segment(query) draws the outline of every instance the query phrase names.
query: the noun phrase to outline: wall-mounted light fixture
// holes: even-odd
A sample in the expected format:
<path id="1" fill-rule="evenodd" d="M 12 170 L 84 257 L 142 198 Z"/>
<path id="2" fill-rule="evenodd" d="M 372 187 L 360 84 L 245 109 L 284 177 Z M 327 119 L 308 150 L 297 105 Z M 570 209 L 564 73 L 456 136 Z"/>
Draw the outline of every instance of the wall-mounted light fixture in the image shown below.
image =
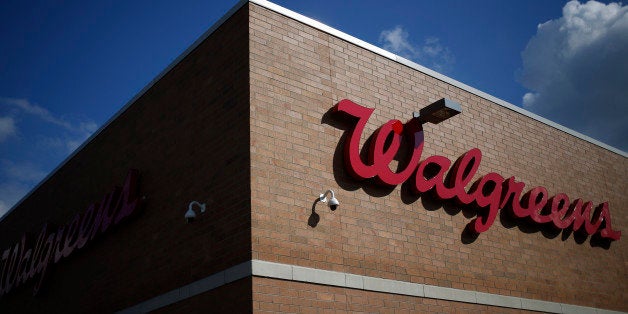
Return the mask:
<path id="1" fill-rule="evenodd" d="M 423 108 L 418 112 L 414 112 L 413 115 L 414 118 L 418 118 L 421 123 L 429 122 L 433 124 L 437 124 L 443 121 L 460 113 L 462 109 L 461 110 L 461 105 L 455 102 L 448 99 L 443 98 Z"/>
<path id="2" fill-rule="evenodd" d="M 325 203 L 327 203 L 330 208 L 332 211 L 336 210 L 339 205 L 339 201 L 335 198 L 335 194 L 331 189 L 329 190 L 328 190 L 324 193 L 319 195 L 319 201 Z M 328 195 L 326 194 L 331 194 L 331 197 L 328 202 L 326 195 L 327 196 Z"/>
<path id="3" fill-rule="evenodd" d="M 193 208 L 193 205 L 198 205 L 196 206 L 200 207 L 200 213 L 204 213 L 206 209 L 206 205 L 205 203 L 201 203 L 197 201 L 193 201 L 189 203 L 187 212 L 185 214 L 185 219 L 187 223 L 189 223 L 193 222 L 197 215 Z"/>

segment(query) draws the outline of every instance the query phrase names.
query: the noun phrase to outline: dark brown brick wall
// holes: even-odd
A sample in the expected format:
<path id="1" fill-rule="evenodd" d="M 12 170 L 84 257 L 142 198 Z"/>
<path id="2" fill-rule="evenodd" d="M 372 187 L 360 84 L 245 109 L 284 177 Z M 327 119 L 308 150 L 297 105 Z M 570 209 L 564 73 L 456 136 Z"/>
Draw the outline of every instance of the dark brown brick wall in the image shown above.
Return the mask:
<path id="1" fill-rule="evenodd" d="M 252 277 L 248 277 L 243 279 L 236 281 L 210 291 L 170 305 L 150 313 L 158 314 L 175 313 L 223 313 L 229 314 L 240 313 L 252 313 Z"/>
<path id="2" fill-rule="evenodd" d="M 19 239 L 24 231 L 35 237 L 45 221 L 59 225 L 67 222 L 73 214 L 84 211 L 89 204 L 98 201 L 116 184 L 121 185 L 129 167 L 141 171 L 140 192 L 148 197 L 142 213 L 102 237 L 85 250 L 78 251 L 49 270 L 41 295 L 32 297 L 32 284 L 27 284 L 0 299 L 0 312 L 47 312 L 72 313 L 109 312 L 127 307 L 250 259 L 250 193 L 248 103 L 248 13 L 245 6 L 150 89 L 89 144 L 0 223 L 0 248 L 4 249 Z M 191 200 L 208 202 L 207 211 L 192 224 L 186 224 L 183 217 Z"/>
<path id="3" fill-rule="evenodd" d="M 462 104 L 463 113 L 439 125 L 425 124 L 426 141 L 423 156 L 442 155 L 453 161 L 475 146 L 484 153 L 477 176 L 493 172 L 525 182 L 526 191 L 535 186 L 545 186 L 551 195 L 561 192 L 599 204 L 609 200 L 615 230 L 628 231 L 627 196 L 628 159 L 565 133 L 422 73 L 253 4 L 250 17 L 251 81 L 251 144 L 253 258 L 263 260 L 405 281 L 603 308 L 628 310 L 628 299 L 627 264 L 628 243 L 625 237 L 606 248 L 591 246 L 590 239 L 575 239 L 574 235 L 550 233 L 500 219 L 486 232 L 473 241 L 463 236 L 463 230 L 472 217 L 456 205 L 410 194 L 405 186 L 382 188 L 370 181 L 359 182 L 349 177 L 344 169 L 342 151 L 349 123 L 338 119 L 328 111 L 339 101 L 346 98 L 375 110 L 367 126 L 363 140 L 390 119 L 410 120 L 413 112 L 443 97 Z M 314 207 L 321 220 L 314 229 L 308 224 L 317 195 L 329 188 L 335 190 L 341 205 L 334 213 L 321 203 Z"/>
<path id="4" fill-rule="evenodd" d="M 628 311 L 626 274 L 627 246 L 625 238 L 606 247 L 592 247 L 590 240 L 550 233 L 502 219 L 475 240 L 464 237 L 463 230 L 472 217 L 455 205 L 409 194 L 405 185 L 389 188 L 351 179 L 343 168 L 342 149 L 349 125 L 328 111 L 344 97 L 376 110 L 367 125 L 366 136 L 390 119 L 408 120 L 413 112 L 445 96 L 462 104 L 463 113 L 439 125 L 427 124 L 424 157 L 439 154 L 453 160 L 475 146 L 484 153 L 478 176 L 491 171 L 526 182 L 526 189 L 544 185 L 551 195 L 561 192 L 596 203 L 609 201 L 615 229 L 628 231 L 627 159 L 431 77 L 251 3 L 241 9 L 9 215 L 0 224 L 0 246 L 2 250 L 18 241 L 24 231 L 35 235 L 45 221 L 60 225 L 108 192 L 113 184 L 121 184 L 129 167 L 141 170 L 140 192 L 148 197 L 143 212 L 49 270 L 42 295 L 33 298 L 30 283 L 0 299 L 0 310 L 28 312 L 109 312 L 133 305 L 252 258 L 262 260 L 412 282 L 572 304 Z M 378 312 L 504 312 L 508 309 L 253 277 L 239 281 L 170 306 L 161 311 L 229 310 L 229 304 L 262 312 L 355 311 Z M 190 200 L 208 201 L 208 212 L 192 224 L 184 224 L 183 215 Z M 329 188 L 334 188 L 342 205 L 334 212 L 316 201 L 318 194 Z M 312 227 L 313 209 L 321 220 Z"/>

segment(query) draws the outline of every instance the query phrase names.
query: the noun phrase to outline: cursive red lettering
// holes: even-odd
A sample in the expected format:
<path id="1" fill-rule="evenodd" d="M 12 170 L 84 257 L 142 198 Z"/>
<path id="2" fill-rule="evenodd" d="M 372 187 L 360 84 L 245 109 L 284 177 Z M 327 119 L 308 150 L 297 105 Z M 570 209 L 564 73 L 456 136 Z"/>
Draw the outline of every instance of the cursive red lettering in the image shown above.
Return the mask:
<path id="1" fill-rule="evenodd" d="M 369 147 L 369 165 L 365 164 L 360 157 L 360 143 L 367 121 L 375 110 L 358 105 L 345 98 L 335 106 L 335 110 L 358 119 L 356 125 L 348 131 L 348 138 L 344 147 L 344 157 L 347 170 L 354 178 L 361 179 L 376 178 L 378 182 L 390 185 L 397 185 L 407 181 L 415 170 L 414 191 L 420 193 L 434 191 L 438 198 L 444 200 L 456 198 L 459 203 L 468 205 L 475 202 L 479 208 L 476 219 L 471 222 L 471 229 L 478 233 L 487 231 L 493 224 L 499 211 L 508 205 L 514 218 L 528 218 L 537 223 L 546 223 L 551 222 L 561 230 L 571 226 L 574 231 L 584 230 L 589 235 L 599 233 L 602 238 L 618 240 L 622 233 L 612 229 L 610 211 L 606 202 L 598 206 L 591 217 L 592 202 L 583 203 L 579 198 L 570 207 L 567 195 L 560 193 L 550 198 L 547 190 L 543 187 L 535 187 L 522 196 L 526 183 L 516 181 L 513 176 L 506 180 L 498 173 L 489 173 L 477 181 L 468 193 L 466 189 L 479 168 L 482 156 L 480 149 L 473 148 L 459 158 L 453 166 L 448 158 L 441 156 L 431 156 L 419 163 L 423 148 L 424 136 L 420 121 L 416 118 L 404 125 L 398 120 L 390 120 L 375 132 Z M 407 142 L 411 144 L 412 156 L 401 171 L 395 173 L 389 166 L 397 156 L 403 139 L 404 128 L 407 137 L 413 139 Z M 103 218 L 103 229 L 108 225 L 108 218 Z"/>
<path id="2" fill-rule="evenodd" d="M 453 197 L 454 193 L 450 190 L 446 190 L 442 185 L 447 171 L 451 163 L 448 159 L 442 156 L 432 156 L 427 158 L 419 164 L 415 178 L 415 183 L 414 187 L 415 191 L 423 193 L 431 190 L 435 187 L 441 185 L 442 187 L 439 189 L 441 193 L 437 194 L 441 199 L 447 199 Z M 430 170 L 437 166 L 438 168 L 434 175 L 425 172 L 434 172 Z"/>
<path id="3" fill-rule="evenodd" d="M 380 183 L 393 186 L 405 182 L 412 174 L 418 165 L 422 153 L 424 140 L 422 127 L 418 119 L 413 119 L 404 125 L 398 120 L 390 120 L 375 132 L 369 148 L 369 165 L 365 164 L 360 157 L 360 140 L 367 121 L 374 110 L 366 108 L 347 100 L 342 100 L 336 106 L 336 111 L 344 112 L 358 119 L 356 126 L 349 132 L 347 143 L 344 148 L 345 162 L 349 173 L 355 178 L 360 180 L 374 178 Z M 405 168 L 397 172 L 391 171 L 390 166 L 400 149 L 404 134 L 412 139 L 407 141 L 412 152 L 410 159 L 405 164 Z"/>
<path id="4" fill-rule="evenodd" d="M 580 198 L 575 201 L 573 212 L 572 214 L 573 218 L 573 222 L 572 229 L 575 231 L 581 231 L 582 226 L 584 225 L 585 215 L 589 217 L 592 206 L 592 202 L 583 202 Z"/>
<path id="5" fill-rule="evenodd" d="M 42 283 L 45 277 L 53 252 L 54 241 L 56 234 L 52 233 L 48 235 L 45 243 L 42 246 L 42 253 L 39 259 L 39 263 L 37 267 L 37 271 L 39 274 L 39 280 L 35 284 L 33 290 L 33 294 L 35 295 L 39 292 Z"/>
<path id="6" fill-rule="evenodd" d="M 37 268 L 39 261 L 39 254 L 40 256 L 42 250 L 42 246 L 45 244 L 45 240 L 47 228 L 47 224 L 44 224 L 37 239 L 34 251 L 31 260 L 30 266 L 30 270 L 28 276 L 29 279 L 33 278 L 37 273 Z"/>
<path id="7" fill-rule="evenodd" d="M 8 265 L 5 276 L 4 281 L 4 286 L 5 292 L 10 292 L 15 282 L 16 276 L 16 270 L 19 258 L 20 258 L 20 243 L 18 242 L 11 251 L 10 257 L 8 261 Z"/>
<path id="8" fill-rule="evenodd" d="M 94 239 L 99 233 L 101 226 L 102 223 L 103 209 L 102 203 L 95 203 L 93 205 L 96 210 L 96 216 L 91 226 L 89 233 L 89 238 L 88 242 Z M 103 202 L 106 202 L 106 198 L 109 196 L 107 194 L 103 200 Z"/>
<path id="9" fill-rule="evenodd" d="M 126 178 L 123 189 L 116 187 L 112 192 L 105 195 L 102 203 L 95 203 L 89 206 L 83 215 L 79 213 L 74 215 L 69 223 L 60 227 L 54 232 L 48 234 L 48 224 L 44 224 L 41 230 L 33 248 L 26 248 L 26 234 L 22 235 L 22 240 L 3 252 L 2 259 L 2 269 L 0 275 L 0 296 L 5 294 L 13 288 L 22 284 L 38 275 L 39 279 L 35 283 L 32 294 L 36 295 L 40 289 L 50 263 L 56 263 L 72 254 L 77 249 L 81 249 L 100 233 L 104 233 L 111 225 L 117 224 L 134 213 L 140 205 L 141 200 L 138 196 L 138 190 L 137 186 L 139 175 L 138 170 L 130 170 Z"/>
<path id="10" fill-rule="evenodd" d="M 96 203 L 91 205 L 90 205 L 82 217 L 78 232 L 76 244 L 76 248 L 79 249 L 83 248 L 87 243 L 90 237 L 91 232 L 93 228 L 93 220 L 95 219 L 94 214 L 95 208 L 99 205 Z"/>
<path id="11" fill-rule="evenodd" d="M 26 235 L 22 235 L 21 246 L 21 255 L 19 259 L 19 262 L 16 268 L 16 285 L 20 285 L 23 281 L 25 279 L 24 276 L 24 268 L 25 270 L 33 250 L 29 249 L 27 252 L 26 249 Z"/>
<path id="12" fill-rule="evenodd" d="M 63 257 L 68 257 L 72 252 L 76 246 L 78 235 L 78 231 L 80 218 L 80 214 L 76 214 L 72 220 L 68 225 L 66 234 L 65 235 L 65 240 L 63 243 L 63 247 L 62 251 Z"/>
<path id="13" fill-rule="evenodd" d="M 502 191 L 502 186 L 504 179 L 501 175 L 494 173 L 489 173 L 481 178 L 475 186 L 474 184 L 472 195 L 477 205 L 481 208 L 488 208 L 477 213 L 478 217 L 471 222 L 472 229 L 477 233 L 481 233 L 486 231 L 491 227 L 495 220 L 500 207 L 500 199 Z"/>
<path id="14" fill-rule="evenodd" d="M 510 177 L 505 183 L 507 187 L 505 195 L 502 199 L 501 208 L 503 208 L 510 204 L 511 211 L 516 218 L 523 218 L 528 216 L 527 210 L 522 207 L 520 201 L 523 190 L 526 185 L 522 182 L 517 182 L 514 177 Z"/>
<path id="15" fill-rule="evenodd" d="M 9 291 L 5 288 L 5 282 L 7 271 L 8 271 L 9 257 L 11 249 L 9 248 L 4 251 L 1 258 L 2 262 L 2 270 L 0 274 L 0 296 L 1 296 Z"/>
<path id="16" fill-rule="evenodd" d="M 465 189 L 476 173 L 479 167 L 482 156 L 480 149 L 474 148 L 461 156 L 456 162 L 449 173 L 449 181 L 453 182 L 451 185 L 456 194 L 457 200 L 462 204 L 471 204 L 473 201 L 473 196 L 467 193 Z"/>
<path id="17" fill-rule="evenodd" d="M 54 260 L 53 258 L 54 263 L 58 263 L 63 256 L 63 249 L 62 244 L 66 233 L 65 230 L 65 226 L 62 226 L 57 230 L 55 239 L 53 244 L 53 248 L 52 251 L 54 255 Z"/>
<path id="18" fill-rule="evenodd" d="M 552 221 L 552 217 L 549 215 L 543 215 L 542 212 L 545 207 L 547 203 L 547 199 L 548 193 L 546 189 L 542 187 L 535 187 L 529 191 L 528 198 L 528 206 L 527 210 L 532 220 L 538 223 L 544 223 Z"/>
<path id="19" fill-rule="evenodd" d="M 553 197 L 549 200 L 550 208 L 550 215 L 553 223 L 557 228 L 561 229 L 565 229 L 571 224 L 572 220 L 567 219 L 569 212 L 569 198 L 566 194 L 562 193 L 558 193 Z"/>
<path id="20" fill-rule="evenodd" d="M 360 141 L 364 128 L 374 109 L 370 109 L 356 104 L 349 100 L 344 99 L 336 105 L 336 111 L 344 112 L 358 119 L 356 126 L 348 132 L 348 141 L 344 148 L 344 157 L 347 162 L 347 170 L 355 179 L 366 179 L 374 177 L 377 173 L 374 166 L 363 163 L 360 154 Z"/>
<path id="21" fill-rule="evenodd" d="M 129 216 L 132 215 L 139 206 L 141 200 L 138 194 L 138 185 L 139 171 L 135 170 L 130 170 L 126 177 L 125 182 L 122 189 L 121 195 L 118 199 L 118 204 L 117 202 L 116 208 L 118 208 L 118 212 L 114 223 L 117 225 L 120 221 Z"/>
<path id="22" fill-rule="evenodd" d="M 24 253 L 21 264 L 18 268 L 19 274 L 18 280 L 18 284 L 21 284 L 28 280 L 28 265 L 30 261 L 32 253 L 32 249 L 29 249 Z"/>
<path id="23" fill-rule="evenodd" d="M 409 142 L 412 153 L 410 160 L 406 164 L 405 169 L 397 173 L 393 172 L 389 166 L 396 155 L 401 145 L 402 137 L 404 126 L 399 120 L 391 120 L 378 130 L 373 142 L 370 147 L 369 154 L 370 160 L 376 169 L 378 182 L 389 185 L 397 185 L 403 183 L 411 176 L 420 160 L 423 147 L 423 133 L 421 125 L 417 121 L 413 120 L 406 125 L 406 133 L 412 137 L 412 141 Z M 387 150 L 385 147 L 386 140 L 390 134 L 392 138 Z"/>
<path id="24" fill-rule="evenodd" d="M 619 240 L 621 236 L 621 231 L 616 231 L 612 229 L 612 224 L 611 217 L 607 202 L 601 203 L 599 218 L 602 222 L 602 229 L 599 235 L 604 238 L 608 238 L 614 240 Z"/>
<path id="25" fill-rule="evenodd" d="M 116 205 L 118 204 L 118 200 L 120 196 L 120 187 L 115 187 L 113 192 L 107 194 L 101 203 L 100 214 L 101 212 L 101 221 L 99 233 L 104 233 L 111 225 L 114 221 L 115 216 L 117 211 Z"/>

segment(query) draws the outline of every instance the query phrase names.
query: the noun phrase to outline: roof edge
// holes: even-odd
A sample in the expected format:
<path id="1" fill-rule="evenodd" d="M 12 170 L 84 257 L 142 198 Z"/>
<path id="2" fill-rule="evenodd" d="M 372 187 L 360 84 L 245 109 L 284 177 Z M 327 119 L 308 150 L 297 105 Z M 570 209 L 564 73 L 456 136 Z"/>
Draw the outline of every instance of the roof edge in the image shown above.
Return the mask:
<path id="1" fill-rule="evenodd" d="M 390 52 L 327 25 L 278 5 L 265 0 L 239 0 L 236 4 L 154 78 L 109 119 L 95 132 L 57 166 L 43 179 L 5 213 L 0 218 L 1 222 L 39 188 L 53 176 L 79 152 L 121 115 L 137 100 L 141 97 L 160 80 L 234 14 L 247 3 L 253 3 L 295 20 L 361 47 L 379 55 L 412 68 L 440 80 L 514 111 L 586 141 L 624 157 L 628 157 L 628 153 L 542 117 L 477 89 Z"/>
<path id="2" fill-rule="evenodd" d="M 43 179 L 15 204 L 5 213 L 0 218 L 0 223 L 16 208 L 24 202 L 36 190 L 53 176 L 78 153 L 114 121 L 120 116 L 134 103 L 140 98 L 159 81 L 195 49 L 227 20 L 246 4 L 249 3 L 249 0 L 239 0 L 234 6 L 197 39 L 144 87 L 138 92 L 119 110 L 67 157 Z"/>
<path id="3" fill-rule="evenodd" d="M 390 52 L 322 23 L 313 19 L 275 4 L 266 0 L 249 0 L 249 2 L 256 4 L 290 18 L 351 43 L 384 57 L 404 65 L 449 84 L 453 85 L 470 93 L 490 101 L 494 103 L 540 122 L 554 128 L 624 157 L 628 157 L 628 153 L 562 125 L 498 98 L 487 93 L 479 90 L 454 79 Z"/>

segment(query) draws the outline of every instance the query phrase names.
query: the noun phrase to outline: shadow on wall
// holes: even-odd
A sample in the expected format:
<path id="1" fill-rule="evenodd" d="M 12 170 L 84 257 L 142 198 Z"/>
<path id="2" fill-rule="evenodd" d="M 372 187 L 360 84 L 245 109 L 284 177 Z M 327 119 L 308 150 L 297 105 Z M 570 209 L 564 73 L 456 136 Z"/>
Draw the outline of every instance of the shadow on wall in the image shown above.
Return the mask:
<path id="1" fill-rule="evenodd" d="M 345 146 L 355 125 L 355 121 L 350 121 L 336 113 L 334 106 L 322 116 L 321 123 L 326 124 L 344 131 L 335 148 L 333 159 L 333 172 L 335 180 L 342 189 L 349 191 L 354 191 L 361 189 L 370 196 L 377 197 L 387 196 L 395 190 L 396 186 L 381 185 L 376 179 L 357 180 L 345 168 Z M 477 217 L 478 213 L 487 210 L 474 204 L 469 205 L 461 204 L 453 200 L 440 200 L 432 190 L 424 193 L 415 192 L 412 184 L 415 180 L 416 173 L 407 180 L 401 184 L 400 196 L 403 203 L 410 205 L 421 199 L 421 205 L 425 210 L 432 211 L 442 209 L 448 214 L 452 216 L 462 213 L 466 219 L 471 219 Z M 499 211 L 498 218 L 503 227 L 510 229 L 516 227 L 523 233 L 535 233 L 540 232 L 548 239 L 553 239 L 561 235 L 561 240 L 565 241 L 572 235 L 577 244 L 583 244 L 589 237 L 586 233 L 578 231 L 574 232 L 571 227 L 560 230 L 550 223 L 538 224 L 528 217 L 522 218 L 515 217 L 507 206 Z M 461 243 L 470 244 L 476 241 L 480 234 L 474 231 L 470 222 L 461 233 Z M 609 250 L 612 241 L 600 237 L 599 233 L 591 236 L 590 243 L 591 247 L 601 247 Z M 412 145 L 402 145 L 394 158 L 398 165 L 395 173 L 406 166 L 400 157 L 408 155 Z M 370 143 L 374 140 L 375 133 L 368 137 L 360 149 L 360 156 L 363 161 L 368 160 Z M 315 211 L 317 200 L 312 205 L 311 214 L 308 220 L 308 226 L 315 228 L 320 221 L 320 217 Z M 427 179 L 437 173 L 440 169 L 431 169 L 427 166 L 424 172 Z M 390 139 L 388 139 L 385 147 L 390 146 Z"/>
<path id="2" fill-rule="evenodd" d="M 343 190 L 354 191 L 361 189 L 365 191 L 369 196 L 380 197 L 387 196 L 395 190 L 395 186 L 388 186 L 377 184 L 364 184 L 364 182 L 357 181 L 345 170 L 344 163 L 344 145 L 349 135 L 349 131 L 352 127 L 354 123 L 350 122 L 345 119 L 338 119 L 333 113 L 333 108 L 324 114 L 321 122 L 345 131 L 338 142 L 335 149 L 333 159 L 334 179 Z M 373 133 L 366 141 L 362 147 L 360 154 L 363 160 L 367 160 L 368 148 L 373 139 Z M 398 156 L 401 156 L 407 152 L 405 146 L 400 149 Z"/>
<path id="3" fill-rule="evenodd" d="M 308 219 L 308 225 L 313 228 L 317 226 L 320 221 L 320 216 L 315 210 L 317 203 L 321 202 L 320 201 L 319 198 L 315 198 L 317 199 L 313 202 L 311 209 L 311 213 Z"/>

